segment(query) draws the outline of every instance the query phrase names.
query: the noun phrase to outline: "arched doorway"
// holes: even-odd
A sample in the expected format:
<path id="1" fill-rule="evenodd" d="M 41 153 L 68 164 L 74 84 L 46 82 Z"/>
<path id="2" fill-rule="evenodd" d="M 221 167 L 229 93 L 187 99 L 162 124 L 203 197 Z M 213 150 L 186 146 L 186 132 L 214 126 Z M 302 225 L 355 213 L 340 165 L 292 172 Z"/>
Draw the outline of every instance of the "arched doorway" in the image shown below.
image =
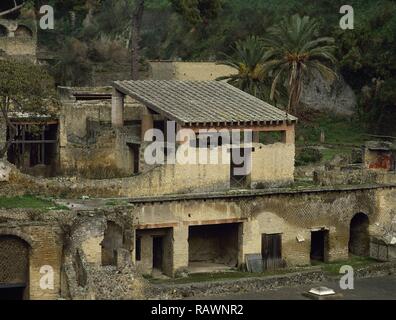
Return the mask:
<path id="1" fill-rule="evenodd" d="M 369 256 L 370 244 L 369 232 L 368 230 L 369 224 L 369 220 L 366 214 L 362 213 L 357 213 L 352 219 L 350 223 L 349 253 L 354 255 L 361 256 Z"/>
<path id="2" fill-rule="evenodd" d="M 3 236 L 0 236 L 0 300 L 17 300 L 28 299 L 29 265 L 29 245 L 23 240 L 18 237 L 10 235 Z"/>

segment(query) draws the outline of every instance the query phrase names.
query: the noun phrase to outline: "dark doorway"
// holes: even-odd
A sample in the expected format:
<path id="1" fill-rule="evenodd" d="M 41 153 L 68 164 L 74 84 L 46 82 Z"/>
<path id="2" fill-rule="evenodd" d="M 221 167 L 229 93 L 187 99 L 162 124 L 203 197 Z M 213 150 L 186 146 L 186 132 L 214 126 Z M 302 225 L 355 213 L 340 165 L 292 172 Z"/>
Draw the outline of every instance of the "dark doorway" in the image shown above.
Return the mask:
<path id="1" fill-rule="evenodd" d="M 238 256 L 240 240 L 239 235 L 240 224 L 236 223 L 232 223 L 228 224 L 207 225 L 189 226 L 189 236 L 188 240 L 189 246 L 189 266 L 191 267 L 204 264 L 205 266 L 214 264 L 232 268 L 237 266 L 238 262 Z"/>
<path id="2" fill-rule="evenodd" d="M 133 164 L 133 174 L 135 174 L 139 173 L 140 154 L 140 146 L 136 144 L 129 144 L 129 146 L 131 154 L 133 161 L 132 166 Z"/>
<path id="3" fill-rule="evenodd" d="M 311 251 L 310 256 L 311 260 L 326 262 L 327 261 L 328 241 L 328 230 L 320 230 L 316 231 L 312 231 L 311 234 Z"/>
<path id="4" fill-rule="evenodd" d="M 284 267 L 284 264 L 282 258 L 282 234 L 262 234 L 262 250 L 263 266 L 265 270 L 271 270 Z"/>
<path id="5" fill-rule="evenodd" d="M 163 237 L 153 237 L 153 269 L 162 270 L 163 268 Z"/>
<path id="6" fill-rule="evenodd" d="M 369 226 L 369 220 L 367 216 L 363 213 L 357 213 L 352 219 L 350 225 L 349 251 L 351 254 L 359 256 L 369 256 L 370 246 L 370 241 L 368 228 Z"/>

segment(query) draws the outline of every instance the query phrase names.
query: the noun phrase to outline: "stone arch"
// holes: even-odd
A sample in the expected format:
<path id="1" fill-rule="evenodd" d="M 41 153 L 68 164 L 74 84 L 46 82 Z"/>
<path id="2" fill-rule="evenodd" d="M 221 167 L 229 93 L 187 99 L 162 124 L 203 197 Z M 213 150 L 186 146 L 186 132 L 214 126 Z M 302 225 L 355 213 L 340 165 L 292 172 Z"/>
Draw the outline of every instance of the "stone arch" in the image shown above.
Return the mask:
<path id="1" fill-rule="evenodd" d="M 360 212 L 360 213 L 355 214 L 351 220 L 350 225 L 349 249 L 349 253 L 354 255 L 361 256 L 369 256 L 370 248 L 369 225 L 369 220 L 368 216 L 364 213 Z"/>
<path id="2" fill-rule="evenodd" d="M 7 37 L 8 35 L 8 30 L 5 26 L 0 24 L 0 37 Z"/>
<path id="3" fill-rule="evenodd" d="M 19 25 L 15 31 L 15 37 L 26 38 L 31 38 L 33 37 L 33 33 L 29 27 L 23 25 Z"/>
<path id="4" fill-rule="evenodd" d="M 29 273 L 30 245 L 23 239 L 14 235 L 1 234 L 0 237 L 0 299 L 20 299 L 20 300 L 28 298 L 29 290 Z"/>
<path id="5" fill-rule="evenodd" d="M 12 228 L 4 228 L 0 229 L 0 237 L 3 236 L 14 236 L 21 239 L 22 240 L 29 246 L 29 249 L 33 248 L 33 241 L 31 237 L 19 231 Z"/>

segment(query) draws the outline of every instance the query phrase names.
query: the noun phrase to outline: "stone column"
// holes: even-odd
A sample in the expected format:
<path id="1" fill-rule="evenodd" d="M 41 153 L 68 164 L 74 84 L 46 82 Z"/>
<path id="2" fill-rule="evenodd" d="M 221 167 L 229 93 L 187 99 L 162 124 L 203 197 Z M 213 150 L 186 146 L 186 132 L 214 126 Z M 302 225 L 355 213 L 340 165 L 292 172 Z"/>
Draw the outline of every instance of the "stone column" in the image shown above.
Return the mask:
<path id="1" fill-rule="evenodd" d="M 144 140 L 144 136 L 147 130 L 149 130 L 153 128 L 154 127 L 154 123 L 153 116 L 150 112 L 146 106 L 143 110 L 141 120 L 141 137 L 142 141 Z"/>
<path id="2" fill-rule="evenodd" d="M 183 223 L 180 223 L 179 226 L 173 228 L 173 240 L 172 257 L 173 263 L 172 272 L 174 275 L 177 271 L 188 267 L 189 261 L 189 245 L 188 243 L 189 229 L 188 225 L 184 225 Z"/>
<path id="3" fill-rule="evenodd" d="M 112 126 L 115 127 L 123 127 L 124 123 L 124 94 L 123 94 L 117 90 L 118 89 L 113 88 L 112 99 L 112 111 L 111 115 L 112 121 Z"/>
<path id="4" fill-rule="evenodd" d="M 258 222 L 254 220 L 249 220 L 239 224 L 238 237 L 238 266 L 242 266 L 246 263 L 245 258 L 246 254 L 261 254 L 261 235 Z"/>

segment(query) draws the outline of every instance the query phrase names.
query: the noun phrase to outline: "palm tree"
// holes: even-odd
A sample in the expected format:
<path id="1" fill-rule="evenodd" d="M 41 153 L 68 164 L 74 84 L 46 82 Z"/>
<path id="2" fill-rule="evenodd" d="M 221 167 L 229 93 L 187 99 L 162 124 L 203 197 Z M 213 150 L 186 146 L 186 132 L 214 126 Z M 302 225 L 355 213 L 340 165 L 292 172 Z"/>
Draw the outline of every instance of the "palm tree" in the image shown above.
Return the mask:
<path id="1" fill-rule="evenodd" d="M 233 49 L 233 55 L 228 55 L 224 54 L 225 59 L 217 64 L 230 66 L 236 70 L 236 73 L 218 78 L 219 81 L 224 80 L 238 88 L 259 98 L 265 100 L 269 98 L 271 85 L 270 79 L 264 67 L 270 57 L 263 45 L 262 40 L 254 36 L 252 36 L 244 40 L 237 41 Z M 278 92 L 274 91 L 274 95 L 278 96 Z"/>
<path id="2" fill-rule="evenodd" d="M 317 37 L 317 33 L 319 26 L 317 21 L 306 16 L 302 18 L 298 15 L 293 16 L 285 19 L 278 25 L 268 30 L 268 37 L 264 39 L 264 44 L 267 49 L 267 53 L 268 58 L 263 67 L 265 71 L 273 76 L 270 98 L 273 100 L 279 83 L 287 83 L 288 97 L 287 112 L 295 112 L 299 104 L 301 98 L 303 81 L 307 75 L 315 71 L 319 72 L 324 79 L 334 81 L 337 76 L 335 72 L 332 68 L 336 63 L 336 59 L 333 54 L 335 48 L 334 43 L 334 39 L 329 37 Z"/>

